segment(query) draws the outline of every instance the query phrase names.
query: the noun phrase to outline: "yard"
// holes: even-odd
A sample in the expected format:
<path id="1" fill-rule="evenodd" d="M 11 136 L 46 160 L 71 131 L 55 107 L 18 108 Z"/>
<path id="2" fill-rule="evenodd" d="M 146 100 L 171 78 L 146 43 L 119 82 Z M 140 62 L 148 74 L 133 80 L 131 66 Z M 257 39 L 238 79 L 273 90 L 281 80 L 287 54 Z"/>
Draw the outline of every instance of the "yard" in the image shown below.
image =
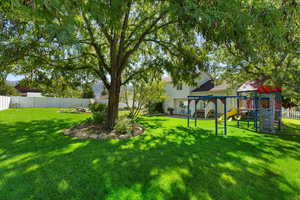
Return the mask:
<path id="1" fill-rule="evenodd" d="M 163 117 L 145 117 L 140 121 L 147 129 L 146 134 L 127 140 L 82 140 L 66 137 L 61 135 L 62 130 L 89 117 L 87 114 L 81 114 L 59 113 L 57 109 L 11 109 L 0 113 L 0 200 L 47 199 L 204 199 L 256 199 L 287 199 L 296 200 L 300 198 L 300 121 L 285 121 L 286 128 L 282 133 L 277 135 L 259 134 L 234 127 L 234 122 L 229 122 L 228 137 L 216 137 L 213 132 L 214 126 L 213 121 L 199 121 L 200 128 L 186 128 L 186 120 Z"/>

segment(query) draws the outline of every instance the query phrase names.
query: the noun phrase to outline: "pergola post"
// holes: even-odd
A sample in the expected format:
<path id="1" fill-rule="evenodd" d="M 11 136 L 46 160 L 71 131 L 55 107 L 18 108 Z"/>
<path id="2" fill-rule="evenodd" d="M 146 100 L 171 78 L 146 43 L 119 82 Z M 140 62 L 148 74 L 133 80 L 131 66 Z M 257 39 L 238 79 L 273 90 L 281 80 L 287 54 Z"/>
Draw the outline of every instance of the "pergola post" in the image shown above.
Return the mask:
<path id="1" fill-rule="evenodd" d="M 226 109 L 227 105 L 227 100 L 225 96 L 224 101 L 224 134 L 226 137 L 227 133 L 227 107 Z"/>
<path id="2" fill-rule="evenodd" d="M 215 98 L 215 133 L 217 137 L 218 135 L 218 110 L 217 105 L 218 107 L 217 98 Z"/>
<path id="3" fill-rule="evenodd" d="M 197 111 L 197 105 L 199 100 L 195 100 L 195 113 L 194 111 L 195 119 L 195 127 L 197 127 L 197 114 L 196 109 Z"/>
<path id="4" fill-rule="evenodd" d="M 240 96 L 240 92 L 237 92 L 238 97 L 237 100 L 237 110 L 238 118 L 239 118 L 240 114 L 240 98 L 239 98 Z M 237 122 L 237 126 L 239 129 L 240 125 L 240 120 L 238 119 Z"/>
<path id="5" fill-rule="evenodd" d="M 255 131 L 258 132 L 258 99 L 257 92 L 255 92 L 254 103 L 254 121 Z"/>
<path id="6" fill-rule="evenodd" d="M 189 128 L 190 126 L 190 99 L 188 99 L 188 108 L 187 106 L 188 112 L 187 125 Z"/>
<path id="7" fill-rule="evenodd" d="M 278 119 L 278 128 L 280 132 L 282 129 L 282 98 L 281 93 L 277 93 L 277 99 L 278 97 L 277 101 L 280 101 L 280 110 L 278 116 L 279 114 Z"/>

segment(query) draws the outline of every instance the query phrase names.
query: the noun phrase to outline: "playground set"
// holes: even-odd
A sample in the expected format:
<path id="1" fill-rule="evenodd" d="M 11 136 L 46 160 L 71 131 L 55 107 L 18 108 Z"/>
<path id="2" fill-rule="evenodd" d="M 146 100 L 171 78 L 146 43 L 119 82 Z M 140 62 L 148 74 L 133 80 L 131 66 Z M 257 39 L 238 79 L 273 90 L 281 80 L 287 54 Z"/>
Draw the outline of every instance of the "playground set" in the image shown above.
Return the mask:
<path id="1" fill-rule="evenodd" d="M 245 83 L 237 89 L 237 96 L 188 96 L 188 114 L 187 123 L 190 128 L 190 122 L 193 118 L 191 117 L 190 104 L 193 101 L 195 101 L 195 112 L 199 101 L 206 101 L 215 103 L 214 104 L 215 133 L 217 137 L 219 134 L 219 130 L 223 128 L 223 135 L 227 135 L 227 119 L 235 119 L 237 122 L 237 127 L 240 128 L 242 122 L 246 122 L 249 129 L 250 127 L 250 122 L 253 122 L 253 127 L 256 132 L 274 133 L 282 128 L 282 103 L 281 88 L 268 86 L 264 85 L 264 81 L 257 80 L 255 81 L 249 81 Z M 236 99 L 237 103 L 237 108 L 233 108 L 227 113 L 227 99 Z M 224 104 L 224 109 L 223 114 L 219 117 L 218 110 L 218 101 Z M 197 115 L 194 115 L 194 119 L 195 127 L 197 127 L 197 123 L 198 119 Z M 218 126 L 223 123 L 223 127 L 222 127 Z"/>

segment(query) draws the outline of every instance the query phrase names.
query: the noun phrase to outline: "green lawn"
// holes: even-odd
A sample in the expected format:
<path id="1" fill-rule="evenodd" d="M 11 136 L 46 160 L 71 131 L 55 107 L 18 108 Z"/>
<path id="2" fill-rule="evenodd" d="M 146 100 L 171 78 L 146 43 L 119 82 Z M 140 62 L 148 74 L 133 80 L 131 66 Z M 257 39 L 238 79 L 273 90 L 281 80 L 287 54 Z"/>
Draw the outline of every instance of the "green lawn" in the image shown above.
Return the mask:
<path id="1" fill-rule="evenodd" d="M 260 134 L 234 127 L 235 122 L 231 122 L 227 137 L 216 137 L 213 132 L 214 126 L 213 121 L 199 121 L 201 128 L 186 128 L 186 120 L 163 117 L 145 117 L 142 121 L 147 130 L 144 135 L 127 140 L 82 140 L 61 136 L 61 130 L 90 116 L 83 114 L 76 114 L 60 113 L 55 109 L 14 109 L 0 112 L 0 200 L 47 199 L 148 199 L 233 199 L 240 200 L 261 199 L 300 200 L 300 130 L 300 121 L 284 121 L 289 127 L 280 134 L 276 135 Z"/>

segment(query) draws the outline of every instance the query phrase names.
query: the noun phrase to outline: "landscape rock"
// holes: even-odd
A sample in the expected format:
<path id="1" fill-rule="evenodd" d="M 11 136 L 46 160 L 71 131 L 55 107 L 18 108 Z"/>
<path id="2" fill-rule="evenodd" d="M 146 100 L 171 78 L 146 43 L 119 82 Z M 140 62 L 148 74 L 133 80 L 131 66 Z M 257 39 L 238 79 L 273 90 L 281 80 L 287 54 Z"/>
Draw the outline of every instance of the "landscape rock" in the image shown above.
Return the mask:
<path id="1" fill-rule="evenodd" d="M 88 138 L 94 139 L 98 139 L 99 135 L 97 134 L 92 134 L 88 136 L 90 137 Z"/>
<path id="2" fill-rule="evenodd" d="M 66 136 L 84 139 L 126 139 L 137 136 L 143 133 L 144 132 L 144 128 L 137 124 L 136 123 L 133 127 L 132 133 L 130 133 L 122 134 L 115 131 L 107 132 L 106 132 L 105 128 L 104 130 L 102 125 L 97 124 L 89 122 L 84 122 L 82 123 L 74 126 L 64 131 L 63 135 Z"/>

